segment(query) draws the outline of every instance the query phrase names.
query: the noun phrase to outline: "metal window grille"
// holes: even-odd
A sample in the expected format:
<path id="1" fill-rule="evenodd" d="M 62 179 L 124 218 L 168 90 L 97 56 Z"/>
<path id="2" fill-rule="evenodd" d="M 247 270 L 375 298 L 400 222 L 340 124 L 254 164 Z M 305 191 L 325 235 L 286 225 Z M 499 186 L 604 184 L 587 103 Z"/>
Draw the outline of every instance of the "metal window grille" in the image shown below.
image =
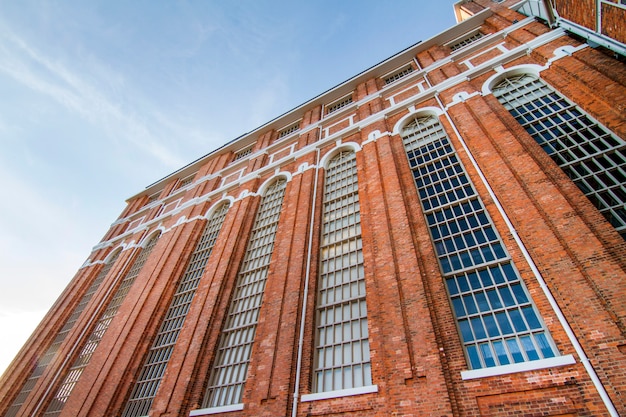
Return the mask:
<path id="1" fill-rule="evenodd" d="M 177 185 L 176 189 L 180 189 L 185 187 L 193 182 L 194 176 L 195 175 L 192 175 L 185 178 L 181 179 Z"/>
<path id="2" fill-rule="evenodd" d="M 252 147 L 240 151 L 235 154 L 234 161 L 240 160 L 249 155 L 252 153 Z"/>
<path id="3" fill-rule="evenodd" d="M 351 96 L 350 96 L 332 104 L 327 107 L 327 114 L 333 113 L 334 112 L 352 103 L 353 101 Z"/>
<path id="4" fill-rule="evenodd" d="M 188 266 L 179 283 L 161 326 L 150 349 L 137 381 L 134 386 L 123 413 L 122 417 L 135 417 L 147 415 L 154 399 L 187 314 L 213 248 L 229 207 L 229 203 L 223 203 L 212 215 L 203 232 L 191 256 Z"/>
<path id="5" fill-rule="evenodd" d="M 366 300 L 356 162 L 355 153 L 351 151 L 345 151 L 332 158 L 326 171 L 321 244 L 319 286 L 317 303 L 316 362 L 314 388 L 315 393 L 366 386 L 372 384 Z"/>
<path id="6" fill-rule="evenodd" d="M 437 119 L 433 116 L 419 117 L 405 127 L 402 133 L 405 148 L 431 236 L 439 261 L 470 367 L 475 369 L 535 360 L 556 356 L 556 350 L 549 334 L 543 323 L 484 206 L 445 132 Z"/>
<path id="7" fill-rule="evenodd" d="M 384 78 L 384 81 L 386 85 L 390 84 L 400 79 L 413 72 L 413 67 L 409 66 L 398 72 Z"/>
<path id="8" fill-rule="evenodd" d="M 579 108 L 555 91 L 540 79 L 533 75 L 524 74 L 507 78 L 493 88 L 493 94 L 527 131 L 544 150 L 589 199 L 621 235 L 626 240 L 626 143 L 603 126 L 592 120 Z"/>
<path id="9" fill-rule="evenodd" d="M 483 37 L 483 35 L 481 32 L 477 32 L 466 38 L 451 45 L 450 48 L 453 51 L 455 51 L 474 42 L 475 41 Z"/>
<path id="10" fill-rule="evenodd" d="M 124 299 L 139 273 L 159 238 L 159 234 L 155 234 L 138 255 L 129 271 L 123 280 L 103 313 L 98 320 L 81 351 L 70 368 L 66 376 L 43 415 L 47 417 L 58 416 L 61 412 L 74 387 L 77 383 L 84 370 L 90 362 L 91 357 L 116 314 Z"/>
<path id="11" fill-rule="evenodd" d="M 285 179 L 279 179 L 270 186 L 262 199 L 251 234 L 243 262 L 240 268 L 224 326 L 222 330 L 204 401 L 203 407 L 216 407 L 241 403 L 243 388 L 246 380 L 251 351 L 274 245 L 274 241 L 286 186 Z"/>
<path id="12" fill-rule="evenodd" d="M 109 260 L 100 271 L 77 305 L 68 319 L 58 333 L 50 346 L 38 362 L 22 389 L 7 411 L 6 417 L 12 417 L 16 416 L 21 407 L 34 387 L 37 381 L 52 360 L 56 355 L 61 345 L 71 330 L 95 292 L 96 292 L 118 257 L 121 251 L 117 251 Z"/>
<path id="13" fill-rule="evenodd" d="M 287 136 L 299 130 L 300 126 L 299 128 L 300 123 L 298 122 L 280 131 L 279 132 L 279 139 Z"/>

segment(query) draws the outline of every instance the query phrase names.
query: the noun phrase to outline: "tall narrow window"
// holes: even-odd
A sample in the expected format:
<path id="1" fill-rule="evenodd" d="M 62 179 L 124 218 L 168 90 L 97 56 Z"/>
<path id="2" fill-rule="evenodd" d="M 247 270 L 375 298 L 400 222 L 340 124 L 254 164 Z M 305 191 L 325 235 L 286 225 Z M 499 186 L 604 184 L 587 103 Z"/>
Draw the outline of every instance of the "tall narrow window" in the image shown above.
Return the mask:
<path id="1" fill-rule="evenodd" d="M 538 313 L 483 204 L 440 123 L 434 116 L 417 117 L 402 130 L 404 145 L 434 246 L 438 257 L 469 364 L 472 369 L 490 367 L 553 357 L 557 354 L 553 342 Z"/>
<path id="2" fill-rule="evenodd" d="M 160 383 L 191 304 L 196 290 L 204 271 L 229 207 L 227 202 L 220 205 L 212 215 L 205 228 L 192 254 L 186 270 L 181 279 L 155 339 L 150 349 L 138 379 L 135 384 L 123 413 L 122 417 L 134 417 L 147 415 Z"/>
<path id="3" fill-rule="evenodd" d="M 6 417 L 12 417 L 16 416 L 21 407 L 34 387 L 39 378 L 56 355 L 61 345 L 71 330 L 95 292 L 96 292 L 113 265 L 119 256 L 121 250 L 114 253 L 113 255 L 100 271 L 77 305 L 68 319 L 58 333 L 49 348 L 38 362 L 22 389 L 7 411 Z"/>
<path id="4" fill-rule="evenodd" d="M 204 401 L 204 408 L 241 404 L 243 389 L 246 380 L 251 351 L 274 245 L 274 241 L 282 206 L 287 180 L 279 179 L 268 188 L 261 202 L 250 237 L 244 259 L 239 271 L 224 326 L 222 330 Z"/>
<path id="5" fill-rule="evenodd" d="M 314 375 L 314 392 L 323 392 L 361 387 L 372 385 L 365 286 L 356 162 L 354 151 L 342 151 L 331 160 L 326 171 L 323 210 L 320 262 L 317 302 L 316 357 Z"/>
<path id="6" fill-rule="evenodd" d="M 494 95 L 591 201 L 622 236 L 626 240 L 626 143 L 603 126 L 590 119 L 584 112 L 535 76 L 526 74 L 506 78 L 492 89 Z"/>
<path id="7" fill-rule="evenodd" d="M 160 234 L 154 234 L 138 255 L 129 271 L 119 286 L 104 312 L 99 318 L 81 351 L 70 368 L 66 376 L 43 416 L 58 416 L 61 412 L 74 387 L 77 383 L 84 370 L 90 362 L 91 357 L 116 314 L 124 299 L 158 240 Z"/>

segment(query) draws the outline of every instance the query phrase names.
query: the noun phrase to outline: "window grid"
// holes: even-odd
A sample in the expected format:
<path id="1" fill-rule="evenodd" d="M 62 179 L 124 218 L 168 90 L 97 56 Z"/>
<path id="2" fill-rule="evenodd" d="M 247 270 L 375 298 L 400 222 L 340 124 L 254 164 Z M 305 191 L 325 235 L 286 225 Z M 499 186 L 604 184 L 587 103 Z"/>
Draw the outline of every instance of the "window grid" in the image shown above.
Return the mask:
<path id="1" fill-rule="evenodd" d="M 147 415 L 157 391 L 179 334 L 183 326 L 187 314 L 213 248 L 229 207 L 229 203 L 225 202 L 212 215 L 203 232 L 190 259 L 188 266 L 178 286 L 155 339 L 149 351 L 145 362 L 122 415 L 124 417 L 134 417 Z"/>
<path id="2" fill-rule="evenodd" d="M 137 257 L 129 271 L 119 286 L 106 309 L 100 317 L 93 330 L 75 361 L 70 368 L 69 371 L 48 407 L 43 415 L 47 417 L 58 416 L 61 412 L 74 387 L 77 383 L 84 370 L 90 361 L 91 357 L 116 314 L 124 299 L 155 245 L 159 237 L 158 233 L 157 235 L 153 236 Z"/>
<path id="3" fill-rule="evenodd" d="M 626 143 L 601 125 L 591 120 L 585 113 L 538 78 L 527 73 L 505 79 L 493 88 L 493 94 L 527 131 L 544 150 L 600 211 L 622 236 L 626 240 Z"/>
<path id="4" fill-rule="evenodd" d="M 37 381 L 52 360 L 56 355 L 61 345 L 71 330 L 95 292 L 96 292 L 117 259 L 121 251 L 117 251 L 103 267 L 98 274 L 79 302 L 70 316 L 58 333 L 50 346 L 36 366 L 18 395 L 7 411 L 6 417 L 15 417 L 21 407 L 34 387 Z"/>
<path id="5" fill-rule="evenodd" d="M 261 202 L 237 279 L 211 372 L 203 407 L 216 407 L 241 403 L 243 389 L 246 379 L 252 346 L 274 245 L 274 241 L 286 186 L 286 180 L 280 178 L 269 187 Z"/>
<path id="6" fill-rule="evenodd" d="M 494 226 L 445 132 L 435 117 L 428 116 L 414 119 L 403 131 L 404 145 L 432 239 L 439 261 L 470 367 L 476 369 L 552 357 L 556 356 L 556 349 L 496 231 Z"/>
<path id="7" fill-rule="evenodd" d="M 483 37 L 483 35 L 481 32 L 477 32 L 473 34 L 462 40 L 451 45 L 450 48 L 453 51 L 455 51 L 462 48 L 462 47 L 466 46 Z"/>
<path id="8" fill-rule="evenodd" d="M 252 147 L 240 151 L 235 154 L 234 161 L 240 160 L 249 155 L 252 153 Z"/>
<path id="9" fill-rule="evenodd" d="M 195 176 L 196 175 L 192 175 L 190 176 L 189 176 L 180 180 L 175 189 L 177 190 L 185 187 L 192 183 Z"/>
<path id="10" fill-rule="evenodd" d="M 384 78 L 384 81 L 386 85 L 390 84 L 400 79 L 413 72 L 413 68 L 412 66 L 408 66 L 402 70 L 389 76 Z"/>
<path id="11" fill-rule="evenodd" d="M 334 112 L 352 103 L 353 102 L 352 97 L 353 96 L 350 96 L 332 104 L 327 107 L 327 114 L 329 114 Z"/>
<path id="12" fill-rule="evenodd" d="M 291 126 L 284 129 L 279 132 L 279 139 L 287 136 L 299 130 L 299 127 L 300 123 L 298 122 Z"/>
<path id="13" fill-rule="evenodd" d="M 351 151 L 343 151 L 331 160 L 326 172 L 321 247 L 319 284 L 317 305 L 316 360 L 314 392 L 322 392 L 360 387 L 372 384 L 365 289 L 356 162 L 355 153 Z"/>

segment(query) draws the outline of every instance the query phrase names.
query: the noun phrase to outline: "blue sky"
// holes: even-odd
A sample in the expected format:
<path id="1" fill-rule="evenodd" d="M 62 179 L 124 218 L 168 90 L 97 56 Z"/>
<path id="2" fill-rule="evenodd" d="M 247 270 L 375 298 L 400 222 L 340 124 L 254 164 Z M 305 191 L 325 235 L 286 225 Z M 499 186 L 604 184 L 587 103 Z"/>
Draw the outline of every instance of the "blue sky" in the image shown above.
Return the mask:
<path id="1" fill-rule="evenodd" d="M 0 331 L 4 338 L 0 348 L 1 373 L 125 206 L 125 200 L 162 177 L 421 40 L 425 40 L 455 24 L 452 0 L 372 1 L 341 0 L 299 1 L 240 0 L 154 1 L 0 1 L 0 184 L 4 194 L 0 201 Z"/>

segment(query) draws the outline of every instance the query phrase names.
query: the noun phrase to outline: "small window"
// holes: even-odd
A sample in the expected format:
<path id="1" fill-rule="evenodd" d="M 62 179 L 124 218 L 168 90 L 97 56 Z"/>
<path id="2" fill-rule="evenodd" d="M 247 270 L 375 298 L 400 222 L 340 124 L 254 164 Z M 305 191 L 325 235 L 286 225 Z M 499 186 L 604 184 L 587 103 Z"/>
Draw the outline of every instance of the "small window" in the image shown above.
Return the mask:
<path id="1" fill-rule="evenodd" d="M 352 97 L 352 95 L 349 95 L 326 106 L 326 114 L 330 114 L 352 103 L 353 102 Z"/>
<path id="2" fill-rule="evenodd" d="M 244 158 L 252 153 L 252 147 L 250 147 L 239 151 L 235 153 L 235 157 L 234 157 L 233 161 L 236 161 Z"/>
<path id="3" fill-rule="evenodd" d="M 477 31 L 465 37 L 460 40 L 452 41 L 455 42 L 450 45 L 450 50 L 455 51 L 464 47 L 476 41 L 484 36 L 481 32 Z"/>
<path id="4" fill-rule="evenodd" d="M 151 195 L 148 200 L 146 204 L 147 205 L 148 205 L 158 200 L 160 195 L 160 192 L 158 192 L 156 193 Z"/>
<path id="5" fill-rule="evenodd" d="M 390 75 L 384 77 L 384 81 L 386 85 L 390 84 L 400 79 L 413 72 L 413 67 L 409 65 L 400 70 L 395 72 Z"/>
<path id="6" fill-rule="evenodd" d="M 195 176 L 195 174 L 191 175 L 182 179 L 180 179 L 176 187 L 176 190 L 183 188 L 192 183 Z"/>
<path id="7" fill-rule="evenodd" d="M 300 121 L 297 122 L 281 130 L 279 130 L 279 136 L 278 134 L 279 139 L 287 136 L 299 130 L 300 128 Z"/>

